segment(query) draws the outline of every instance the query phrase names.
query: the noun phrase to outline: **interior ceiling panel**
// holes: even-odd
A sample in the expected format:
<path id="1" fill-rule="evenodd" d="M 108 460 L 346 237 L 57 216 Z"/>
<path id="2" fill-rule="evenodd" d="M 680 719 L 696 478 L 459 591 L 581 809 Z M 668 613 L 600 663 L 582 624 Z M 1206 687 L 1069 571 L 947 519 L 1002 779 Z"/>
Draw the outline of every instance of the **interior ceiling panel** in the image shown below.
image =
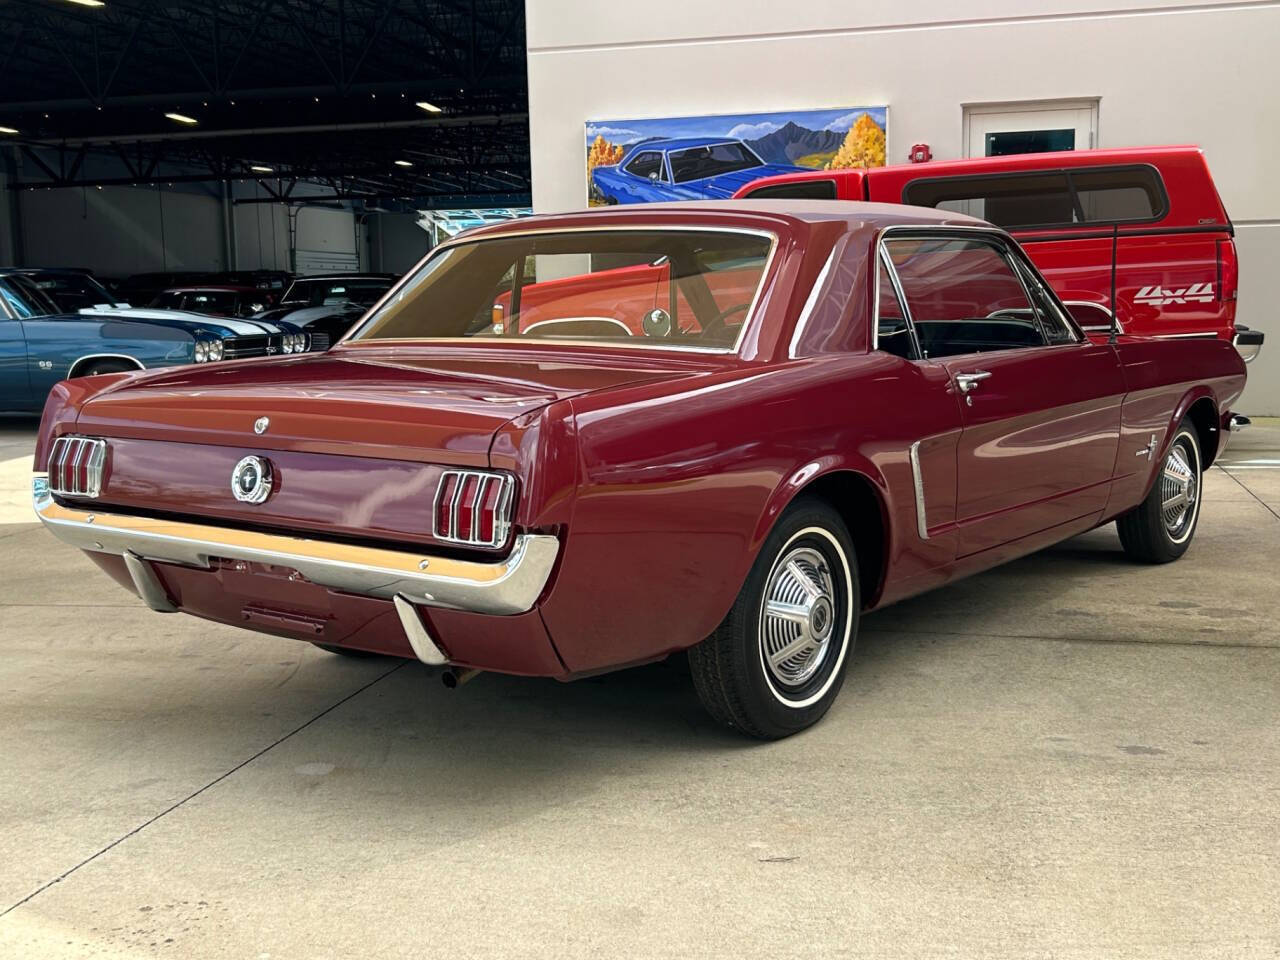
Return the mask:
<path id="1" fill-rule="evenodd" d="M 17 188 L 260 178 L 271 192 L 290 196 L 297 180 L 320 182 L 335 196 L 408 199 L 476 205 L 489 197 L 500 203 L 527 202 L 530 187 L 524 0 L 253 0 L 225 3 L 107 0 L 103 7 L 84 7 L 62 0 L 11 0 L 0 5 L 0 124 L 20 131 L 3 139 L 21 147 Z M 176 122 L 168 113 L 190 117 L 195 123 Z"/>

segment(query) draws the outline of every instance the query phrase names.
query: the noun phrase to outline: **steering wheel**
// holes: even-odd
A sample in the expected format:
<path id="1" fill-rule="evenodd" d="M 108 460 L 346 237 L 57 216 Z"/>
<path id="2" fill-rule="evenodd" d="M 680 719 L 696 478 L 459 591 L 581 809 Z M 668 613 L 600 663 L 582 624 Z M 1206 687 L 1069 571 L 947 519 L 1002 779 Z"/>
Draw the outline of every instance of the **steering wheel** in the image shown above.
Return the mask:
<path id="1" fill-rule="evenodd" d="M 739 313 L 744 313 L 750 309 L 751 303 L 743 303 L 728 307 L 709 320 L 702 328 L 703 335 L 719 333 L 725 328 L 727 317 Z"/>

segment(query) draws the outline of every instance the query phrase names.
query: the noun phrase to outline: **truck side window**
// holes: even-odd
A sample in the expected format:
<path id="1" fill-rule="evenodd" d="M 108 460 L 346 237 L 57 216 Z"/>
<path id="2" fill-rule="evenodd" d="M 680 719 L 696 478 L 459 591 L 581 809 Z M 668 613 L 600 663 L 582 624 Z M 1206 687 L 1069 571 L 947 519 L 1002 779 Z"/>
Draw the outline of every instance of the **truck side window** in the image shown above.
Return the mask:
<path id="1" fill-rule="evenodd" d="M 1163 214 L 1164 196 L 1157 172 L 1150 168 L 1121 168 L 1092 170 L 1073 172 L 1071 178 L 1085 222 L 1105 222 L 1154 219 Z"/>
<path id="2" fill-rule="evenodd" d="M 810 180 L 809 179 L 766 185 L 750 192 L 746 196 L 753 199 L 837 199 L 836 183 L 832 180 Z"/>
<path id="3" fill-rule="evenodd" d="M 1155 169 L 1144 165 L 1109 167 L 1086 167 L 1011 174 L 922 178 L 911 181 L 903 189 L 902 199 L 905 204 L 933 207 L 979 217 L 1006 229 L 1029 229 L 1097 223 L 1156 221 L 1169 209 L 1163 185 Z"/>

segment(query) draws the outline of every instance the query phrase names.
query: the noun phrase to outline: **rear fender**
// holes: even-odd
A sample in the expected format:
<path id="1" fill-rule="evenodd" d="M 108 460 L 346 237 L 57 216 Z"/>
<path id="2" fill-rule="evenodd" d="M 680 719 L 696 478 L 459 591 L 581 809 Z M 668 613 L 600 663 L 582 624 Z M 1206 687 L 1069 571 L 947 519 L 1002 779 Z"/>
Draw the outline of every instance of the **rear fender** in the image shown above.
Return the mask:
<path id="1" fill-rule="evenodd" d="M 1164 434 L 1155 456 L 1151 458 L 1150 472 L 1146 483 L 1143 497 L 1148 496 L 1156 481 L 1163 463 L 1179 426 L 1198 401 L 1207 400 L 1214 405 L 1215 415 L 1213 419 L 1212 431 L 1215 441 L 1211 446 L 1206 444 L 1204 434 L 1198 431 L 1197 436 L 1201 443 L 1202 469 L 1207 469 L 1217 454 L 1218 439 L 1220 435 L 1217 398 L 1207 385 L 1200 384 L 1188 390 L 1179 402 L 1166 426 Z"/>

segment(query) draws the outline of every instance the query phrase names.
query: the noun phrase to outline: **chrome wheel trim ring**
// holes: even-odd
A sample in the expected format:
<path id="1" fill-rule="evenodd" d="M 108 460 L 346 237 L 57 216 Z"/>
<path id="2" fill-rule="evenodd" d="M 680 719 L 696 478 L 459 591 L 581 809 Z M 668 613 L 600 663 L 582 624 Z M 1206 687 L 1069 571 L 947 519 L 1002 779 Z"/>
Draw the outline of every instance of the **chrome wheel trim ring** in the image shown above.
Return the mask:
<path id="1" fill-rule="evenodd" d="M 851 573 L 848 559 L 839 541 L 823 527 L 808 527 L 796 532 L 779 551 L 765 583 L 757 625 L 757 651 L 763 678 L 773 697 L 789 708 L 803 708 L 819 701 L 836 681 L 847 652 L 854 611 Z M 840 570 L 831 571 L 828 555 L 812 546 L 795 546 L 798 539 L 820 537 L 839 561 Z M 829 664 L 831 668 L 820 688 L 802 696 L 796 693 Z M 843 605 L 843 617 L 838 616 Z"/>
<path id="2" fill-rule="evenodd" d="M 1176 544 L 1184 542 L 1194 529 L 1201 498 L 1201 484 L 1199 450 L 1194 437 L 1185 429 L 1176 436 L 1162 465 L 1158 482 L 1160 491 L 1162 524 L 1171 541 Z"/>

